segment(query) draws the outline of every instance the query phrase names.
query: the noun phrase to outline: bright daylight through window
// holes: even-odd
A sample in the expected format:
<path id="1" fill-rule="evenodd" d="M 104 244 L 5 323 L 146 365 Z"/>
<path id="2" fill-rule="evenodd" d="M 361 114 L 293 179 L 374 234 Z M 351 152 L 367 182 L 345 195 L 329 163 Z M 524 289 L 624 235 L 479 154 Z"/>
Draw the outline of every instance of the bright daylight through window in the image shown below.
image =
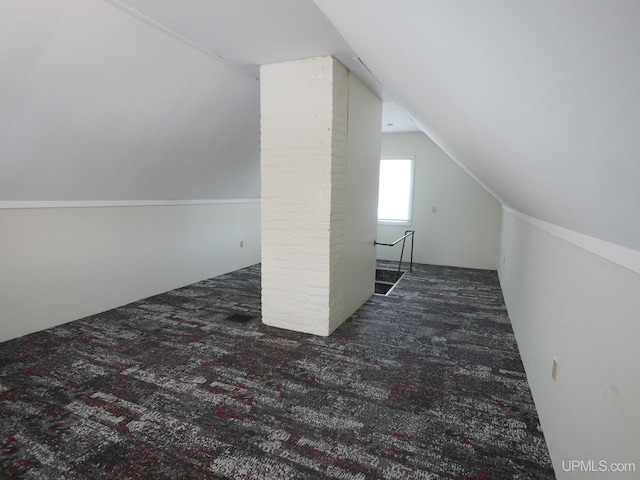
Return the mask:
<path id="1" fill-rule="evenodd" d="M 378 222 L 383 224 L 400 225 L 406 226 L 411 225 L 411 220 L 413 189 L 414 158 L 394 158 L 380 160 L 380 170 L 378 216 Z"/>

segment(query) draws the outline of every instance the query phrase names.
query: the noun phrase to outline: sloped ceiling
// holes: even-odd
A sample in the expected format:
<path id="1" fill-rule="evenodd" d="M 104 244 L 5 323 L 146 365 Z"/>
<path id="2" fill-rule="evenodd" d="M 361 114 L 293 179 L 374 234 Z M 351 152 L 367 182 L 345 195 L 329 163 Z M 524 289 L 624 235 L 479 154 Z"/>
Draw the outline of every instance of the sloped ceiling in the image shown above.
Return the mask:
<path id="1" fill-rule="evenodd" d="M 259 82 L 236 71 L 102 1 L 66 0 L 59 2 L 36 0 L 3 2 L 3 12 L 0 18 L 0 62 L 2 69 L 0 96 L 0 200 L 116 200 L 256 197 L 259 184 L 257 147 L 259 110 Z"/>
<path id="2" fill-rule="evenodd" d="M 42 0 L 10 0 L 3 3 L 0 30 L 0 201 L 191 200 L 259 197 L 259 64 L 331 54 L 336 56 L 351 69 L 368 74 L 346 42 L 311 0 L 64 0 L 53 2 Z M 394 125 L 388 129 L 417 128 L 399 106 L 391 113 Z M 370 77 L 363 79 L 381 94 L 380 86 Z"/>
<path id="3" fill-rule="evenodd" d="M 506 205 L 528 215 L 585 234 L 640 251 L 640 3 L 635 0 L 538 0 L 524 3 L 507 0 L 414 0 L 314 0 L 391 95 L 404 105 L 427 134 Z"/>
<path id="4" fill-rule="evenodd" d="M 0 200 L 106 200 L 251 198 L 259 196 L 259 64 L 320 55 L 334 54 L 386 101 L 383 128 L 393 132 L 392 122 L 411 130 L 416 124 L 504 204 L 532 217 L 640 251 L 640 134 L 640 3 L 635 0 L 537 0 L 529 3 L 506 0 L 214 0 L 11 0 L 3 3 L 0 29 Z"/>

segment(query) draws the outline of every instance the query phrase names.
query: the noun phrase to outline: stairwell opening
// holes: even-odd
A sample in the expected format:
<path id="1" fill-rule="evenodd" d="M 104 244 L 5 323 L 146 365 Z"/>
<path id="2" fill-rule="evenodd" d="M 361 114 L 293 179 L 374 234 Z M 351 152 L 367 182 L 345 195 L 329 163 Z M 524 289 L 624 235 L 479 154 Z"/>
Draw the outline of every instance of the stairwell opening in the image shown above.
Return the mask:
<path id="1" fill-rule="evenodd" d="M 375 290 L 375 294 L 386 296 L 392 291 L 406 272 L 404 271 L 381 268 L 376 268 Z"/>

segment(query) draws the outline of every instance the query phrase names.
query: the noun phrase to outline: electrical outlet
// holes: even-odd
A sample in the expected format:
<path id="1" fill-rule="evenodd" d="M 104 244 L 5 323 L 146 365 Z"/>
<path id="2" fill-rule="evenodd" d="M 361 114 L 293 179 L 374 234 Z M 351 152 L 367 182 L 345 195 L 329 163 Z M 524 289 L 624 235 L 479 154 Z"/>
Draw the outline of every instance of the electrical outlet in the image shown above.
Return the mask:
<path id="1" fill-rule="evenodd" d="M 552 377 L 555 383 L 556 379 L 557 381 L 558 367 L 558 362 L 556 357 L 553 358 Z"/>
<path id="2" fill-rule="evenodd" d="M 432 213 L 437 213 L 437 206 L 433 206 L 432 209 Z"/>
<path id="3" fill-rule="evenodd" d="M 240 248 L 243 248 L 244 242 L 242 241 L 240 241 Z"/>

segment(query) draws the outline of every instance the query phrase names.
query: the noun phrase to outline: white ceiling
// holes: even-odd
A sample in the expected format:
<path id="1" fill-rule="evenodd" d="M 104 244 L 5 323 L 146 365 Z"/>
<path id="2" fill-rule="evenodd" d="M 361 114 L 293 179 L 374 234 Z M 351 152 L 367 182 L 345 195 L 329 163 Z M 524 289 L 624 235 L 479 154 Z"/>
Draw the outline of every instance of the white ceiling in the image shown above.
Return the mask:
<path id="1" fill-rule="evenodd" d="M 44 200 L 245 198 L 259 196 L 259 99 L 258 68 L 260 64 L 319 55 L 333 54 L 385 100 L 383 131 L 423 130 L 504 204 L 529 215 L 575 231 L 640 250 L 640 134 L 640 37 L 640 3 L 635 0 L 538 0 L 529 3 L 506 0 L 194 0 L 6 0 L 0 20 L 0 200 Z"/>
<path id="2" fill-rule="evenodd" d="M 247 0 L 220 1 L 202 0 L 106 0 L 115 5 L 121 7 L 152 24 L 156 24 L 191 41 L 217 57 L 257 78 L 259 74 L 259 65 L 289 60 L 325 55 L 329 53 L 351 53 L 350 48 L 313 2 L 309 0 L 269 0 L 265 1 Z"/>
<path id="3" fill-rule="evenodd" d="M 336 56 L 382 96 L 380 86 L 367 72 L 345 41 L 311 0 L 237 0 L 231 1 L 177 0 L 6 0 L 0 22 L 0 201 L 129 200 L 178 200 L 259 197 L 259 64 L 330 54 Z M 394 112 L 398 126 L 408 118 Z"/>
<path id="4" fill-rule="evenodd" d="M 312 0 L 239 0 L 227 1 L 195 0 L 105 0 L 115 6 L 133 15 L 146 23 L 198 48 L 236 70 L 259 80 L 259 65 L 318 56 L 331 55 L 337 58 L 382 98 L 385 102 L 382 129 L 386 132 L 398 132 L 419 131 L 418 127 L 403 107 L 397 105 L 357 57 L 355 53 Z"/>
<path id="5" fill-rule="evenodd" d="M 505 204 L 528 215 L 586 234 L 640 250 L 640 72 L 640 3 L 635 0 L 539 0 L 532 2 L 456 0 L 452 1 L 315 0 L 320 7 L 392 96 L 407 108 L 422 128 L 445 150 Z"/>
<path id="6" fill-rule="evenodd" d="M 165 200 L 238 198 L 256 198 L 259 191 L 259 83 L 183 43 L 100 0 L 66 0 L 58 2 L 39 0 L 16 0 L 3 3 L 3 14 L 0 18 L 0 63 L 3 72 L 0 81 L 0 200 Z"/>

